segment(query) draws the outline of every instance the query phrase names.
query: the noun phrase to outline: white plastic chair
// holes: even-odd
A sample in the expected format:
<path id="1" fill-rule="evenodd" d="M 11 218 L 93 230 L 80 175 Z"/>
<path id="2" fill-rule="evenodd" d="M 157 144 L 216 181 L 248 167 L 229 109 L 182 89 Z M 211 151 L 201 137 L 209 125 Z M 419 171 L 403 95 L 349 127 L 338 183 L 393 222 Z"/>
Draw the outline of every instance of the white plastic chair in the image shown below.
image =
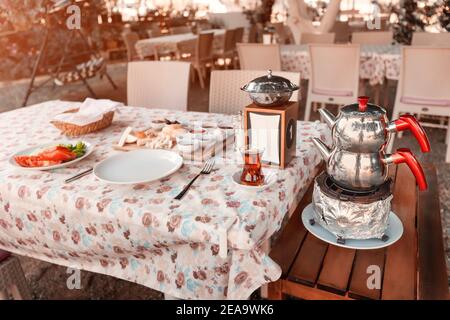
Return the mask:
<path id="1" fill-rule="evenodd" d="M 335 40 L 335 33 L 301 33 L 300 36 L 300 44 L 313 44 L 320 43 L 329 44 L 333 44 Z"/>
<path id="2" fill-rule="evenodd" d="M 370 32 L 353 32 L 352 35 L 352 43 L 355 44 L 391 44 L 393 41 L 393 32 L 391 31 L 372 31 Z"/>
<path id="3" fill-rule="evenodd" d="M 412 45 L 415 46 L 423 45 L 430 46 L 450 46 L 450 32 L 435 33 L 423 32 L 416 32 L 414 33 L 413 34 L 412 41 Z"/>
<path id="4" fill-rule="evenodd" d="M 309 121 L 311 109 L 313 103 L 324 103 L 341 105 L 353 103 L 357 102 L 359 79 L 360 51 L 360 45 L 329 44 L 314 44 L 309 46 L 309 55 L 311 63 L 311 73 L 308 85 L 308 93 L 305 114 L 305 121 Z"/>
<path id="5" fill-rule="evenodd" d="M 274 71 L 281 71 L 281 62 L 280 47 L 276 44 L 270 45 L 250 43 L 238 43 L 237 46 L 239 58 L 240 66 L 241 70 L 266 70 L 270 69 Z"/>
<path id="6" fill-rule="evenodd" d="M 450 117 L 450 47 L 424 47 L 406 46 L 402 48 L 402 62 L 395 103 L 392 118 L 397 119 L 401 113 L 407 113 L 419 115 L 429 115 L 445 117 Z M 434 124 L 423 122 L 421 125 L 431 127 L 438 127 L 447 129 L 446 141 L 447 145 L 446 162 L 450 162 L 450 118 L 448 118 L 448 125 L 438 124 Z M 388 152 L 392 149 L 394 138 L 392 138 L 388 148 Z"/>
<path id="7" fill-rule="evenodd" d="M 188 96 L 190 73 L 191 66 L 189 62 L 167 61 L 140 61 L 128 63 L 127 89 L 128 105 L 133 106 L 151 108 L 159 108 L 186 111 L 188 103 Z"/>
<path id="8" fill-rule="evenodd" d="M 267 70 L 226 70 L 222 71 L 213 71 L 211 75 L 209 106 L 209 111 L 213 113 L 236 114 L 252 102 L 249 97 L 248 93 L 244 92 L 240 89 L 243 85 L 256 78 L 267 74 Z M 298 86 L 300 82 L 300 73 L 290 72 L 274 72 L 273 74 L 286 78 Z M 294 92 L 290 100 L 295 101 L 299 101 L 299 90 Z"/>

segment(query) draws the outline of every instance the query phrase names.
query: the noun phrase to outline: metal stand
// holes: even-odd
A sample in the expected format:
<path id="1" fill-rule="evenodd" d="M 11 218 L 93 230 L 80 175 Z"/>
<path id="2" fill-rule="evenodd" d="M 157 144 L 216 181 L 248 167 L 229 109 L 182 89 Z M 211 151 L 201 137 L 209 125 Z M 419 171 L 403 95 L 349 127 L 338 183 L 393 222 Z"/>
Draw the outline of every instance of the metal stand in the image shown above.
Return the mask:
<path id="1" fill-rule="evenodd" d="M 47 6 L 45 18 L 47 27 L 46 28 L 44 40 L 42 44 L 37 58 L 34 64 L 30 82 L 22 104 L 22 107 L 26 106 L 30 95 L 36 90 L 40 88 L 48 82 L 57 78 L 60 73 L 66 59 L 70 54 L 70 45 L 74 38 L 71 34 L 65 45 L 63 55 L 60 60 L 57 67 L 56 72 L 51 73 L 51 78 L 40 85 L 35 85 L 35 81 L 39 68 L 46 53 L 52 29 L 50 18 L 51 11 Z M 100 54 L 94 50 L 91 44 L 81 30 L 77 30 L 73 31 L 76 32 L 85 44 L 86 48 L 94 55 L 98 56 Z M 96 95 L 92 88 L 88 83 L 86 78 L 82 77 L 78 70 L 77 71 L 81 80 L 89 92 L 92 97 L 96 98 Z M 105 68 L 102 75 L 106 76 L 107 79 L 114 89 L 118 89 Z"/>

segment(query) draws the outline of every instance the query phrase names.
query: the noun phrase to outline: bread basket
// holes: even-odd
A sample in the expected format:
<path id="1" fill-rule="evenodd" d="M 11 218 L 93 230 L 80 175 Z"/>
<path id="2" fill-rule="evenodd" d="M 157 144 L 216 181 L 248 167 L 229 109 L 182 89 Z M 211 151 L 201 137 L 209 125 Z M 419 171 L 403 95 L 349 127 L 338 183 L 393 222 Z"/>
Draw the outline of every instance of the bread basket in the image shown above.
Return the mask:
<path id="1" fill-rule="evenodd" d="M 111 125 L 114 117 L 114 111 L 110 111 L 102 115 L 102 119 L 98 121 L 81 126 L 65 122 L 53 120 L 51 123 L 64 134 L 70 137 L 74 137 L 83 135 L 98 131 L 108 127 Z M 80 109 L 73 109 L 63 112 L 66 113 L 76 113 Z"/>

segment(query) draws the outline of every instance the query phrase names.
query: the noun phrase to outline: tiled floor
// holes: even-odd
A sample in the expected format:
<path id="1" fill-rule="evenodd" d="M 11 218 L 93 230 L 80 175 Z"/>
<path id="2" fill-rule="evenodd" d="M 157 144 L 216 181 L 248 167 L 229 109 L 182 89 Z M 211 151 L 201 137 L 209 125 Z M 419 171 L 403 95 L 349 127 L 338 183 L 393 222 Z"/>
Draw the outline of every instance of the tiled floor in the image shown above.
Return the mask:
<path id="1" fill-rule="evenodd" d="M 66 282 L 68 275 L 65 268 L 28 258 L 21 258 L 22 264 L 36 299 L 162 299 L 161 293 L 136 284 L 101 275 L 83 271 L 81 281 L 82 286 L 80 290 L 67 290 Z M 433 162 L 438 171 L 438 178 L 443 224 L 444 239 L 447 250 L 447 264 L 450 265 L 450 241 L 449 237 L 450 231 L 450 164 L 444 164 L 445 144 L 445 135 L 443 130 L 434 129 L 427 130 L 433 150 L 428 154 L 421 154 L 416 143 L 411 139 L 411 135 L 405 134 L 401 140 L 397 139 L 395 145 L 411 148 L 416 154 L 421 162 Z M 109 68 L 112 77 L 118 86 L 119 90 L 114 90 L 106 80 L 92 79 L 91 84 L 99 98 L 107 98 L 126 103 L 126 64 L 116 64 Z M 28 103 L 33 104 L 47 100 L 56 99 L 75 101 L 81 101 L 88 97 L 88 92 L 82 84 L 74 84 L 64 87 L 45 87 L 33 94 Z M 24 81 L 18 83 L 0 84 L 0 95 L 1 101 L 0 112 L 8 111 L 20 107 L 28 83 Z M 188 109 L 192 111 L 208 111 L 208 89 L 202 89 L 196 84 L 191 85 Z M 315 114 L 312 119 L 317 119 L 319 115 Z M 392 95 L 391 91 L 390 98 L 392 104 Z M 300 118 L 304 117 L 301 113 Z"/>

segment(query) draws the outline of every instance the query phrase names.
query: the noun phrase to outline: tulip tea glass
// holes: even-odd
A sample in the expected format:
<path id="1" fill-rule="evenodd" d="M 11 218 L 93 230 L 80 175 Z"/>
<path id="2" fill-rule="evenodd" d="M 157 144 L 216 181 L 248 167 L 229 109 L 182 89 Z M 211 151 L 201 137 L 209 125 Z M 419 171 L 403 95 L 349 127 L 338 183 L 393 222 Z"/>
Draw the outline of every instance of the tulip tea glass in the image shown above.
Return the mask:
<path id="1" fill-rule="evenodd" d="M 245 185 L 254 186 L 260 186 L 264 184 L 264 176 L 262 173 L 262 166 L 261 159 L 264 152 L 263 149 L 247 147 L 242 147 L 240 150 L 243 156 L 244 164 L 243 171 L 241 175 L 240 182 Z"/>

